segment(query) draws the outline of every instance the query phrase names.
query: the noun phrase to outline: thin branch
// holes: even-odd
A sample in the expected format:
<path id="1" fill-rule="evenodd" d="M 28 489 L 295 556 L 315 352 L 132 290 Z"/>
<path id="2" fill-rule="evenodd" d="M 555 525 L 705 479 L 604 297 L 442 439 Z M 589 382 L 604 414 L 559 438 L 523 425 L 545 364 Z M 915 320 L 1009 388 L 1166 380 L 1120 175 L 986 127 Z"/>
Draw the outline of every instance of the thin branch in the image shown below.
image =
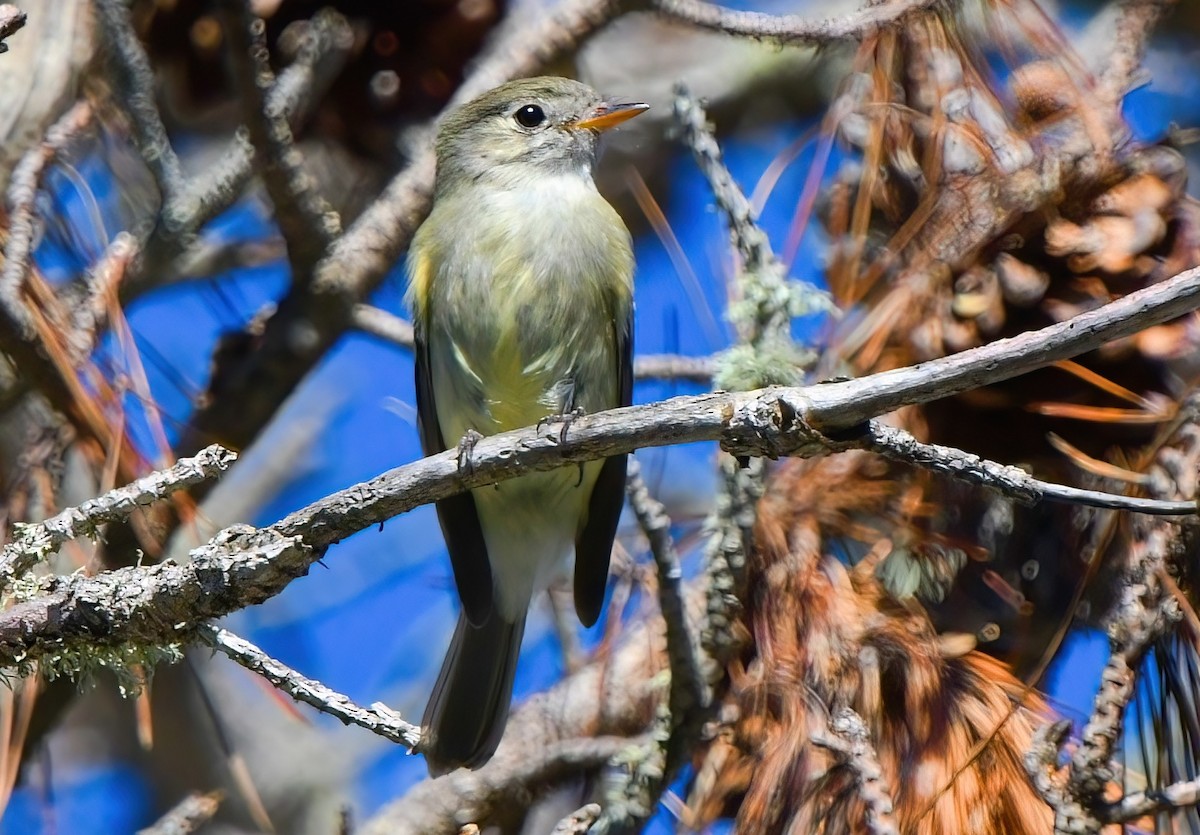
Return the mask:
<path id="1" fill-rule="evenodd" d="M 656 355 L 642 355 L 634 358 L 634 377 L 640 380 L 685 380 L 705 384 L 711 384 L 717 364 L 713 357 L 702 357 L 668 354 Z"/>
<path id="2" fill-rule="evenodd" d="M 998 490 L 1027 504 L 1049 501 L 1101 508 L 1131 511 L 1150 515 L 1191 516 L 1200 512 L 1196 500 L 1177 501 L 1138 497 L 1079 488 L 1047 482 L 1034 478 L 1020 468 L 991 461 L 952 447 L 923 443 L 905 431 L 873 419 L 838 438 L 852 438 L 853 447 L 870 450 L 893 460 L 911 464 L 964 481 Z"/>
<path id="3" fill-rule="evenodd" d="M 587 835 L 591 827 L 601 815 L 601 807 L 597 804 L 591 803 L 582 807 L 559 821 L 550 835 Z"/>
<path id="4" fill-rule="evenodd" d="M 293 669 L 268 655 L 258 647 L 223 628 L 205 624 L 196 631 L 201 641 L 220 651 L 239 664 L 260 675 L 281 691 L 304 703 L 339 719 L 345 724 L 355 724 L 410 750 L 416 747 L 421 737 L 420 728 L 400 718 L 397 713 L 381 703 L 377 703 L 370 708 L 361 707 L 345 696 L 312 679 L 305 677 Z"/>
<path id="5" fill-rule="evenodd" d="M 1142 65 L 1147 45 L 1154 28 L 1167 10 L 1175 5 L 1176 0 L 1123 0 L 1117 22 L 1113 47 L 1106 60 L 1103 72 L 1099 80 L 1098 91 L 1102 99 L 1116 105 L 1129 92 Z"/>
<path id="6" fill-rule="evenodd" d="M 90 126 L 93 118 L 92 108 L 86 101 L 75 104 L 49 128 L 43 141 L 26 153 L 13 170 L 7 194 L 9 215 L 3 267 L 0 273 L 0 297 L 6 314 L 22 339 L 31 341 L 37 335 L 24 295 L 26 282 L 33 265 L 32 257 L 37 221 L 36 201 L 44 172 L 67 145 Z"/>
<path id="7" fill-rule="evenodd" d="M 268 95 L 275 82 L 270 65 L 264 22 L 252 14 L 246 0 L 223 0 L 221 5 L 224 12 L 234 78 L 262 179 L 275 211 L 275 216 L 287 246 L 293 281 L 306 284 L 311 281 L 313 269 L 328 245 L 340 232 L 340 220 L 316 191 L 314 183 L 305 170 L 285 113 L 269 105 Z"/>
<path id="8" fill-rule="evenodd" d="M 135 138 L 142 156 L 152 172 L 165 204 L 171 205 L 184 191 L 184 177 L 179 159 L 171 145 L 156 102 L 156 82 L 148 57 L 134 29 L 126 0 L 96 0 L 95 6 L 101 29 L 107 42 L 117 95 L 130 118 Z"/>
<path id="9" fill-rule="evenodd" d="M 27 20 L 25 12 L 10 4 L 0 4 L 0 54 L 8 51 L 8 45 L 4 42 L 24 26 Z"/>
<path id="10" fill-rule="evenodd" d="M 1103 821 L 1114 824 L 1125 823 L 1150 815 L 1181 809 L 1200 804 L 1200 778 L 1173 784 L 1162 789 L 1144 791 L 1126 795 L 1118 801 L 1103 807 L 1100 811 Z"/>
<path id="11" fill-rule="evenodd" d="M 564 438 L 557 422 L 482 438 L 463 467 L 455 449 L 409 464 L 329 496 L 264 529 L 233 528 L 195 552 L 188 566 L 160 565 L 145 569 L 125 569 L 94 577 L 52 578 L 35 598 L 0 613 L 0 667 L 52 650 L 57 641 L 79 640 L 167 644 L 187 636 L 193 625 L 267 599 L 306 571 L 330 544 L 414 507 L 504 479 L 632 451 L 638 448 L 716 439 L 735 456 L 811 455 L 827 451 L 830 442 L 810 428 L 816 426 L 834 435 L 878 414 L 993 383 L 1077 354 L 1191 310 L 1200 294 L 1200 268 L 1055 325 L 920 365 L 841 382 L 740 393 L 710 393 L 603 412 L 574 419 Z"/>
<path id="12" fill-rule="evenodd" d="M 387 311 L 365 303 L 354 304 L 352 315 L 353 325 L 359 330 L 400 347 L 411 349 L 414 345 L 414 333 L 412 324 L 406 320 Z"/>
<path id="13" fill-rule="evenodd" d="M 898 835 L 898 829 L 893 816 L 894 806 L 883 772 L 866 726 L 861 716 L 848 707 L 842 707 L 831 717 L 828 727 L 829 733 L 813 736 L 812 743 L 834 752 L 854 774 L 866 811 L 866 829 L 873 835 Z"/>
<path id="14" fill-rule="evenodd" d="M 254 148 L 247 137 L 239 132 L 219 156 L 220 162 L 203 175 L 189 182 L 175 204 L 163 207 L 161 222 L 145 245 L 144 255 L 136 262 L 121 290 L 121 302 L 126 303 L 150 289 L 175 279 L 199 259 L 196 251 L 205 252 L 207 245 L 205 241 L 192 242 L 192 238 L 204 224 L 232 206 L 254 174 Z M 266 97 L 267 110 L 285 116 L 293 127 L 301 122 L 307 114 L 307 104 L 319 97 L 340 71 L 352 45 L 353 35 L 346 20 L 332 10 L 322 10 L 309 22 L 295 59 L 277 78 Z"/>
<path id="15" fill-rule="evenodd" d="M 62 512 L 40 523 L 16 526 L 13 540 L 0 551 L 0 590 L 6 589 L 40 560 L 51 554 L 68 541 L 83 536 L 94 536 L 101 525 L 127 517 L 137 509 L 163 499 L 172 493 L 213 478 L 228 468 L 236 459 L 236 453 L 214 444 L 192 458 L 182 459 L 167 469 L 156 472 Z"/>
<path id="16" fill-rule="evenodd" d="M 137 835 L 189 835 L 204 826 L 216 813 L 222 799 L 222 792 L 216 791 L 205 794 L 194 793 L 187 797 L 151 826 L 139 831 Z"/>
<path id="17" fill-rule="evenodd" d="M 715 366 L 714 358 L 664 354 L 660 355 L 642 355 L 634 358 L 634 375 L 636 379 L 678 379 L 706 383 L 711 382 Z M 361 303 L 354 305 L 352 316 L 353 325 L 356 329 L 402 348 L 411 349 L 414 344 L 413 328 L 410 322 L 392 313 L 369 304 Z"/>
<path id="18" fill-rule="evenodd" d="M 773 15 L 759 12 L 735 10 L 701 0 L 651 0 L 651 7 L 661 15 L 699 27 L 737 36 L 767 40 L 781 44 L 819 46 L 847 40 L 861 40 L 898 23 L 906 16 L 941 5 L 946 0 L 893 0 L 889 2 L 871 3 L 850 15 L 822 20 L 813 20 L 797 15 Z"/>

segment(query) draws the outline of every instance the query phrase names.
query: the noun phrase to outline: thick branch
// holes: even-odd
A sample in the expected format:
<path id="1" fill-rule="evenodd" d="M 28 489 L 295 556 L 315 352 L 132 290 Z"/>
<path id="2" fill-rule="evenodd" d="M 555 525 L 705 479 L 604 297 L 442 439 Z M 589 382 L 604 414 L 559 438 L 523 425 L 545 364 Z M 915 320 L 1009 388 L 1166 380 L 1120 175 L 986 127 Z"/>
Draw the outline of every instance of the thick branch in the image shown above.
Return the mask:
<path id="1" fill-rule="evenodd" d="M 125 570 L 92 578 L 70 577 L 51 581 L 44 595 L 0 614 L 0 667 L 50 648 L 55 641 L 85 636 L 114 643 L 129 640 L 168 644 L 187 632 L 188 626 L 267 599 L 303 573 L 328 545 L 414 507 L 499 480 L 653 446 L 717 440 L 732 454 L 751 456 L 807 455 L 827 451 L 830 442 L 810 427 L 836 434 L 878 414 L 1013 377 L 1179 315 L 1200 297 L 1199 268 L 1059 324 L 914 367 L 894 370 L 855 380 L 796 388 L 775 388 L 743 393 L 714 393 L 609 411 L 573 420 L 564 440 L 555 422 L 480 439 L 464 467 L 453 450 L 409 464 L 316 502 L 259 532 L 234 529 L 196 552 L 192 564 Z"/>

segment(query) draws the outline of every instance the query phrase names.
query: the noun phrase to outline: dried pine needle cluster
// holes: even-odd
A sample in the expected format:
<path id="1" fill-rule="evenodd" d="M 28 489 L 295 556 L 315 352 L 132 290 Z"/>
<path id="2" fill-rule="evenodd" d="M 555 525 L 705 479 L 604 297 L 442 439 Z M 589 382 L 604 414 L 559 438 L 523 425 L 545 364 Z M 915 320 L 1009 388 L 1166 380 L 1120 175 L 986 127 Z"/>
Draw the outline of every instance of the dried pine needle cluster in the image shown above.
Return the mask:
<path id="1" fill-rule="evenodd" d="M 1100 746 L 1105 766 L 1123 752 L 1125 769 L 1101 770 L 1101 783 L 1115 795 L 1184 779 L 1200 748 L 1200 736 L 1190 731 L 1199 677 L 1184 527 L 1062 507 L 1023 508 L 995 495 L 852 453 L 817 462 L 782 465 L 760 509 L 743 617 L 751 648 L 731 666 L 722 733 L 701 759 L 687 808 L 698 822 L 735 810 L 746 831 L 839 832 L 1049 832 L 1054 812 L 1030 782 L 1023 759 L 1049 713 L 1033 688 L 1073 623 L 1107 630 L 1129 672 L 1126 686 L 1138 718 L 1119 752 Z M 1032 2 L 991 2 L 975 17 L 942 9 L 919 14 L 864 41 L 824 130 L 857 151 L 817 209 L 835 244 L 827 276 L 845 316 L 821 362 L 824 374 L 867 373 L 932 359 L 1069 318 L 1200 263 L 1200 213 L 1186 193 L 1185 162 L 1173 147 L 1135 143 L 1119 114 L 1122 79 L 1095 79 Z M 1040 478 L 1162 497 L 1195 496 L 1194 317 L 1115 342 L 1085 359 L 893 417 L 916 436 L 1024 466 Z M 844 707 L 861 716 L 890 802 L 873 805 L 864 774 L 846 755 L 819 743 Z M 1132 609 L 1153 615 L 1139 640 L 1121 643 Z"/>

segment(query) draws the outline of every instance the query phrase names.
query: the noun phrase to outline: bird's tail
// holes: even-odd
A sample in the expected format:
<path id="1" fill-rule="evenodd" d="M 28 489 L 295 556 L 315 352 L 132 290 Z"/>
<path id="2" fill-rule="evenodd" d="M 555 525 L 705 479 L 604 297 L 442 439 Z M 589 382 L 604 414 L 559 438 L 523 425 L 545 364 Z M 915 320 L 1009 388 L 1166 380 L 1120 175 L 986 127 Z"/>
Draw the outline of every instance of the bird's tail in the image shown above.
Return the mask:
<path id="1" fill-rule="evenodd" d="M 497 748 L 505 727 L 511 700 L 516 665 L 525 626 L 524 613 L 515 624 L 507 622 L 494 610 L 481 626 L 472 626 L 464 614 L 460 614 L 454 634 L 422 720 L 425 739 L 422 747 L 430 773 L 437 776 L 460 766 L 474 768 L 486 762 Z"/>

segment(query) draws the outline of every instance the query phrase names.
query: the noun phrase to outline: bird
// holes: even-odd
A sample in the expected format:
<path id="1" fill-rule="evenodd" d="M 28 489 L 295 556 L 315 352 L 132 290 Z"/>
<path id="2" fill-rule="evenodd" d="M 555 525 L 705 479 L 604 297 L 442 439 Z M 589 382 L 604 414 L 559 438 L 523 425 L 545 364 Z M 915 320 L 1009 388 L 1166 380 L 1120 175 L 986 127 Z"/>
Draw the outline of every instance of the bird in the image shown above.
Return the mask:
<path id="1" fill-rule="evenodd" d="M 617 212 L 598 191 L 593 178 L 601 133 L 647 110 L 646 103 L 608 100 L 583 83 L 561 77 L 539 77 L 508 82 L 455 109 L 443 119 L 435 141 L 436 175 L 432 208 L 408 248 L 406 301 L 413 319 L 418 430 L 425 455 L 437 454 L 456 444 L 469 457 L 470 439 L 573 416 L 632 404 L 633 262 L 631 235 Z M 534 593 L 546 587 L 574 553 L 574 607 L 583 626 L 594 625 L 603 607 L 610 555 L 624 500 L 626 455 L 528 475 L 437 501 L 436 506 L 462 609 L 422 721 L 422 750 L 431 775 L 482 765 L 493 756 L 505 728 L 528 608 Z"/>

